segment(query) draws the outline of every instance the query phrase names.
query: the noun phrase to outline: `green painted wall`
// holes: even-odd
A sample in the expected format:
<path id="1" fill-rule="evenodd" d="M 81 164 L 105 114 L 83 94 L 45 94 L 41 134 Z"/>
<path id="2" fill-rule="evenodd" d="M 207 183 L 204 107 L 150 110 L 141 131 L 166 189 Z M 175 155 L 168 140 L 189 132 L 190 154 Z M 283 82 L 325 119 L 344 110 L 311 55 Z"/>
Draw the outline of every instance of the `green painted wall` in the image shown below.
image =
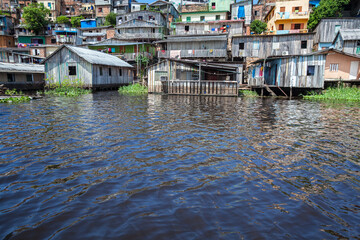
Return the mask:
<path id="1" fill-rule="evenodd" d="M 18 42 L 21 43 L 32 43 L 31 39 L 41 39 L 43 40 L 43 44 L 46 44 L 46 41 L 45 36 L 19 36 L 18 38 Z"/>
<path id="2" fill-rule="evenodd" d="M 114 49 L 115 51 L 115 53 L 135 53 L 135 47 L 136 45 L 118 46 L 106 45 L 108 46 L 89 46 L 89 49 L 96 50 L 105 50 L 105 52 L 107 52 L 109 48 Z M 147 48 L 149 50 L 148 52 L 154 55 L 156 51 L 156 48 L 150 44 L 146 44 L 142 45 L 139 45 L 139 51 L 142 52 L 147 52 Z"/>
<path id="3" fill-rule="evenodd" d="M 230 11 L 230 5 L 235 2 L 233 1 L 235 0 L 210 0 L 209 3 L 209 11 Z M 211 3 L 215 3 L 215 10 L 212 6 L 214 5 Z"/>

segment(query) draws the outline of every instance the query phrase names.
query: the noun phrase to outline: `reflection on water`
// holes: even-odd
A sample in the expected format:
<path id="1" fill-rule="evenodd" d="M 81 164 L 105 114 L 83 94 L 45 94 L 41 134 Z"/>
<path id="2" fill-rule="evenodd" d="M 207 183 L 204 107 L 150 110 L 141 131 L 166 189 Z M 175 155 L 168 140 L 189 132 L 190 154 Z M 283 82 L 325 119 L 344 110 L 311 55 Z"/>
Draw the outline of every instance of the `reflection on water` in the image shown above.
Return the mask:
<path id="1" fill-rule="evenodd" d="M 356 104 L 333 104 L 296 100 L 256 99 L 151 95 L 144 97 L 125 97 L 109 91 L 85 96 L 78 99 L 50 98 L 14 105 L 0 104 L 0 121 L 2 130 L 0 134 L 0 239 L 284 239 L 315 239 L 360 238 L 360 198 L 360 169 L 359 165 L 360 149 L 360 106 Z"/>

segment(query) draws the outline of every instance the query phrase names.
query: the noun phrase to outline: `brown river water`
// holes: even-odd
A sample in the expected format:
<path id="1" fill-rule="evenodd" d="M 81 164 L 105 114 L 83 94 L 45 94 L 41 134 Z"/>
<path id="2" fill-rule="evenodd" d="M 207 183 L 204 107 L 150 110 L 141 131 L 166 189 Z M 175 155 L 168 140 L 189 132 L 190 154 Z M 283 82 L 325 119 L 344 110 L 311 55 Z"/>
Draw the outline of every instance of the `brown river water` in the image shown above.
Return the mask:
<path id="1" fill-rule="evenodd" d="M 360 103 L 339 103 L 276 99 L 174 96 L 151 95 L 142 97 L 120 95 L 116 92 L 101 92 L 75 98 L 50 97 L 19 104 L 0 104 L 0 239 L 248 239 L 360 239 Z"/>

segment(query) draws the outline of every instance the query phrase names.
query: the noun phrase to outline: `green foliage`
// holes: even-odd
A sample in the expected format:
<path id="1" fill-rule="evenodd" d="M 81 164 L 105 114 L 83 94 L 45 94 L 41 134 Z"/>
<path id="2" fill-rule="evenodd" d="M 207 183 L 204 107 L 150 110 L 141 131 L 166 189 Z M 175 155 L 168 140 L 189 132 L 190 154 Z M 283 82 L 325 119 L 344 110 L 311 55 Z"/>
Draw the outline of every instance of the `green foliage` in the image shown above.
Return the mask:
<path id="1" fill-rule="evenodd" d="M 68 17 L 64 16 L 59 16 L 58 18 L 57 16 L 56 23 L 63 24 L 70 24 L 70 19 L 69 21 Z"/>
<path id="2" fill-rule="evenodd" d="M 15 103 L 26 102 L 31 100 L 31 98 L 27 96 L 21 96 L 17 97 L 13 97 L 2 99 L 0 99 L 0 103 Z"/>
<path id="3" fill-rule="evenodd" d="M 264 32 L 267 28 L 267 24 L 266 23 L 259 20 L 254 20 L 250 25 L 250 30 L 256 34 L 260 34 Z"/>
<path id="4" fill-rule="evenodd" d="M 84 88 L 84 84 L 81 80 L 77 79 L 75 80 L 65 79 L 60 83 L 49 83 L 47 86 L 48 90 L 47 90 L 43 93 L 47 95 L 60 96 L 74 97 L 78 96 L 91 93 L 91 90 L 85 89 Z"/>
<path id="5" fill-rule="evenodd" d="M 329 88 L 319 94 L 315 92 L 312 92 L 305 96 L 303 96 L 304 99 L 325 100 L 339 100 L 356 101 L 360 101 L 360 89 L 358 88 L 342 87 L 338 87 L 340 88 Z"/>
<path id="6" fill-rule="evenodd" d="M 43 31 L 49 22 L 48 18 L 47 17 L 50 13 L 49 9 L 45 8 L 43 4 L 33 3 L 32 3 L 26 7 L 23 8 L 23 17 L 25 21 L 25 28 L 35 32 L 35 34 L 39 34 L 39 32 Z"/>
<path id="7" fill-rule="evenodd" d="M 118 92 L 122 94 L 137 95 L 141 95 L 149 93 L 147 87 L 139 84 L 131 84 L 133 85 L 124 86 L 119 88 Z"/>
<path id="8" fill-rule="evenodd" d="M 247 97 L 258 97 L 258 95 L 255 91 L 247 90 L 239 90 L 239 92 L 240 96 Z"/>
<path id="9" fill-rule="evenodd" d="M 108 14 L 105 18 L 105 25 L 110 25 L 115 26 L 116 24 L 116 14 L 112 12 Z"/>
<path id="10" fill-rule="evenodd" d="M 85 18 L 82 16 L 73 16 L 72 18 L 71 16 L 71 21 L 72 27 L 77 28 L 81 26 L 81 25 L 80 21 Z"/>
<path id="11" fill-rule="evenodd" d="M 13 90 L 8 89 L 5 91 L 5 95 L 14 96 L 12 95 L 17 95 L 17 93 L 16 89 L 11 89 Z"/>
<path id="12" fill-rule="evenodd" d="M 313 30 L 318 23 L 322 18 L 337 17 L 341 17 L 345 6 L 346 5 L 350 3 L 350 0 L 321 0 L 319 5 L 313 9 L 308 22 L 308 29 Z"/>
<path id="13" fill-rule="evenodd" d="M 0 15 L 10 16 L 12 15 L 8 12 L 7 12 L 0 10 Z"/>

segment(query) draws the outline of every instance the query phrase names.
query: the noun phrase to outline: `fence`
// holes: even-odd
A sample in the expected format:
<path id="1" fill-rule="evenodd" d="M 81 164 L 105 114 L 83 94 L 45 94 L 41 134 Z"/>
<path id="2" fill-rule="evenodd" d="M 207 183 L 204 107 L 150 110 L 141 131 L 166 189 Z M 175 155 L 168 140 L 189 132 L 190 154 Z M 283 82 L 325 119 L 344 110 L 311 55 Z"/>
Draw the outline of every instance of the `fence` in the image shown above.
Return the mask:
<path id="1" fill-rule="evenodd" d="M 196 95 L 219 96 L 238 96 L 238 83 L 235 81 L 209 81 L 187 80 L 173 80 L 169 82 L 163 82 L 163 88 L 164 92 L 169 94 L 176 95 Z"/>

